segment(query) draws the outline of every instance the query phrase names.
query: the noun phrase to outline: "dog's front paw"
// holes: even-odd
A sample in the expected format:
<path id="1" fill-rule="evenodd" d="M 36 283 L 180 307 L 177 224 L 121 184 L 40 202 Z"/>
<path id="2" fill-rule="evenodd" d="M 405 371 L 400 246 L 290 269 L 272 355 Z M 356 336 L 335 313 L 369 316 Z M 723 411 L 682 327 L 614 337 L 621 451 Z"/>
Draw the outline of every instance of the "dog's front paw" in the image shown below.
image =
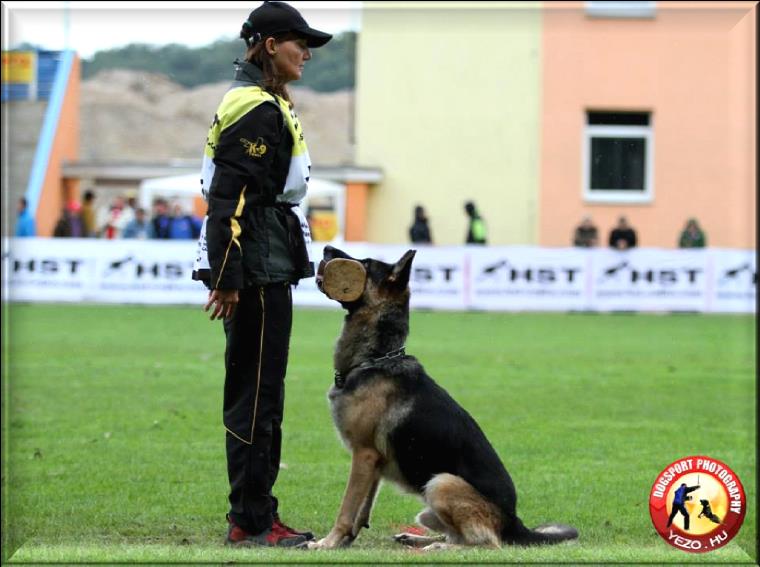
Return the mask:
<path id="1" fill-rule="evenodd" d="M 317 541 L 310 541 L 305 544 L 307 548 L 311 550 L 330 549 L 349 547 L 355 539 L 355 537 L 349 534 L 344 536 L 330 534 L 327 536 Z"/>
<path id="2" fill-rule="evenodd" d="M 312 550 L 326 549 L 330 549 L 329 542 L 327 542 L 327 538 L 323 538 L 317 541 L 314 540 L 308 541 L 303 544 L 307 549 Z"/>

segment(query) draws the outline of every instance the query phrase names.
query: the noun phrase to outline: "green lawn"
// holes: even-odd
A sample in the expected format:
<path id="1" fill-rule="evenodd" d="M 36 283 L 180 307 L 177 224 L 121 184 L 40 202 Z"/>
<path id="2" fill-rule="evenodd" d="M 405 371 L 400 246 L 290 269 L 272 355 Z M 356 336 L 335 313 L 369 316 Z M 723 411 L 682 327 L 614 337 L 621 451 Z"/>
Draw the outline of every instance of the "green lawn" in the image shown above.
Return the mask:
<path id="1" fill-rule="evenodd" d="M 513 314 L 414 312 L 408 350 L 480 423 L 512 475 L 519 493 L 518 511 L 528 526 L 554 520 L 577 526 L 580 540 L 555 547 L 422 553 L 398 548 L 389 537 L 414 519 L 421 502 L 387 485 L 381 490 L 371 524 L 351 549 L 329 552 L 227 549 L 223 545 L 227 484 L 221 416 L 223 333 L 219 322 L 210 323 L 200 308 L 27 305 L 4 307 L 3 382 L 3 561 L 12 563 L 75 562 L 351 563 L 360 562 L 636 562 L 663 563 L 756 561 L 755 318 L 750 316 Z M 349 467 L 349 457 L 333 430 L 325 394 L 332 381 L 331 351 L 341 325 L 342 312 L 298 309 L 296 313 L 287 386 L 283 467 L 276 487 L 285 522 L 325 535 L 334 519 Z M 688 554 L 670 547 L 655 533 L 648 515 L 648 493 L 658 472 L 676 458 L 700 453 L 724 461 L 741 477 L 750 505 L 743 529 L 731 544 L 711 554 Z"/>

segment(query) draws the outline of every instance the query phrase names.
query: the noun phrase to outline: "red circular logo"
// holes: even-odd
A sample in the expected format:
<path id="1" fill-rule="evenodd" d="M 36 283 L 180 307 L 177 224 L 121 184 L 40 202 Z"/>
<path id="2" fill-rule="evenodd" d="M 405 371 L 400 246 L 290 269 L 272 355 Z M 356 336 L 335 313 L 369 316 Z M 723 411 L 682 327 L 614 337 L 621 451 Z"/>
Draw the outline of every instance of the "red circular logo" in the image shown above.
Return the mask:
<path id="1" fill-rule="evenodd" d="M 656 530 L 665 541 L 676 548 L 689 552 L 708 552 L 726 545 L 740 530 L 746 511 L 746 499 L 742 485 L 737 475 L 723 462 L 704 456 L 691 456 L 677 460 L 666 467 L 657 477 L 650 493 L 649 505 L 651 518 Z"/>

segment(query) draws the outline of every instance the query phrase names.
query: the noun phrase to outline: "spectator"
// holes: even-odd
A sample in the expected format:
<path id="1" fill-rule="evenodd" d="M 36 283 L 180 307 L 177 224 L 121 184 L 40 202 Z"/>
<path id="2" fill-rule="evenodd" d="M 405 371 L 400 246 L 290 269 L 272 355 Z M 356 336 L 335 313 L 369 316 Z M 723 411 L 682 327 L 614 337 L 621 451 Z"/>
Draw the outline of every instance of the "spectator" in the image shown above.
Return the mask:
<path id="1" fill-rule="evenodd" d="M 466 238 L 466 243 L 484 245 L 487 243 L 485 222 L 481 217 L 476 209 L 475 204 L 471 201 L 466 202 L 464 207 L 469 219 L 468 230 Z"/>
<path id="2" fill-rule="evenodd" d="M 186 239 L 199 238 L 201 225 L 199 220 L 184 212 L 180 204 L 175 204 L 169 227 L 169 239 Z"/>
<path id="3" fill-rule="evenodd" d="M 159 198 L 154 201 L 154 215 L 151 220 L 152 228 L 152 238 L 159 239 L 169 239 L 171 220 L 168 214 L 168 203 L 163 198 Z"/>
<path id="4" fill-rule="evenodd" d="M 146 239 L 153 238 L 153 225 L 147 218 L 145 209 L 141 208 L 137 208 L 135 214 L 135 218 L 130 221 L 125 227 L 123 233 L 123 238 L 128 239 Z"/>
<path id="5" fill-rule="evenodd" d="M 53 230 L 53 236 L 60 237 L 69 237 L 80 238 L 82 235 L 82 218 L 79 214 L 82 208 L 78 201 L 72 201 L 64 207 L 60 217 Z"/>
<path id="6" fill-rule="evenodd" d="M 15 228 L 15 237 L 32 237 L 36 236 L 36 232 L 35 219 L 28 209 L 28 203 L 26 197 L 21 197 L 18 202 L 16 227 Z"/>
<path id="7" fill-rule="evenodd" d="M 127 223 L 131 220 L 129 211 L 125 211 L 125 202 L 123 196 L 117 196 L 114 200 L 111 206 L 102 232 L 104 237 L 108 239 L 115 239 L 120 238 Z"/>
<path id="8" fill-rule="evenodd" d="M 76 200 L 71 200 L 67 206 L 66 213 L 68 216 L 71 229 L 71 237 L 81 238 L 83 236 L 84 232 L 83 224 L 81 214 L 81 204 Z"/>
<path id="9" fill-rule="evenodd" d="M 598 232 L 597 228 L 593 223 L 591 217 L 587 215 L 582 220 L 575 230 L 573 241 L 574 246 L 581 247 L 594 247 L 598 245 Z"/>
<path id="10" fill-rule="evenodd" d="M 65 208 L 64 208 L 54 228 L 53 233 L 53 237 L 72 237 L 72 230 L 69 211 Z"/>
<path id="11" fill-rule="evenodd" d="M 409 230 L 410 239 L 412 243 L 432 244 L 432 239 L 427 217 L 423 207 L 419 205 L 415 207 L 413 224 Z"/>
<path id="12" fill-rule="evenodd" d="M 132 191 L 127 193 L 126 202 L 126 206 L 133 210 L 136 214 L 138 207 L 136 196 L 136 192 Z"/>
<path id="13" fill-rule="evenodd" d="M 81 208 L 78 202 L 72 200 L 63 210 L 61 215 L 54 228 L 53 237 L 82 237 L 82 224 L 79 212 Z"/>
<path id="14" fill-rule="evenodd" d="M 84 192 L 83 201 L 80 212 L 80 216 L 82 223 L 82 236 L 87 237 L 92 237 L 97 236 L 97 229 L 95 205 L 95 194 L 91 189 Z"/>
<path id="15" fill-rule="evenodd" d="M 629 225 L 625 216 L 619 216 L 618 223 L 612 230 L 609 237 L 609 246 L 619 250 L 624 250 L 636 247 L 637 243 L 637 236 L 635 230 Z"/>
<path id="16" fill-rule="evenodd" d="M 679 243 L 679 248 L 704 248 L 706 245 L 706 237 L 703 231 L 700 227 L 696 219 L 692 218 L 687 221 L 687 222 L 685 227 L 680 236 Z"/>
<path id="17" fill-rule="evenodd" d="M 125 199 L 125 205 L 122 212 L 122 226 L 125 227 L 135 219 L 136 215 L 137 205 L 136 198 L 133 193 L 128 193 Z"/>

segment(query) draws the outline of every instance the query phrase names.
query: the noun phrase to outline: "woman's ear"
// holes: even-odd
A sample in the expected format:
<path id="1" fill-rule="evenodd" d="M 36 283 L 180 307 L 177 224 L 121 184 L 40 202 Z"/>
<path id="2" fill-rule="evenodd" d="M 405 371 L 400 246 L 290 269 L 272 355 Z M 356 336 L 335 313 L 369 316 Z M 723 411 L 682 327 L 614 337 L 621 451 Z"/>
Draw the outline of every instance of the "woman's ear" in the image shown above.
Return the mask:
<path id="1" fill-rule="evenodd" d="M 267 37 L 265 40 L 265 48 L 267 52 L 269 55 L 273 55 L 276 53 L 276 49 L 277 43 L 274 37 Z"/>

